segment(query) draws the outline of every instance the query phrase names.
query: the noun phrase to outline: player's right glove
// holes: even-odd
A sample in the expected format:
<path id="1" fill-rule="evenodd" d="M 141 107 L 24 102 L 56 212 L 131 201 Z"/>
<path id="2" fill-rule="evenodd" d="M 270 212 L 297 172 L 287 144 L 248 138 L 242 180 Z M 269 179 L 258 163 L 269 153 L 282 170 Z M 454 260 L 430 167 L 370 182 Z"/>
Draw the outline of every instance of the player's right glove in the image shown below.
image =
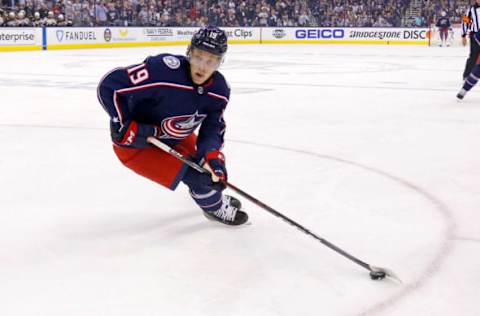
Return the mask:
<path id="1" fill-rule="evenodd" d="M 118 145 L 123 146 L 137 148 L 144 148 L 150 146 L 146 139 L 151 136 L 158 137 L 160 132 L 160 129 L 153 125 L 147 124 L 141 124 L 136 122 L 132 120 L 124 122 L 123 126 L 120 122 L 112 119 L 110 123 L 110 128 L 112 141 Z"/>

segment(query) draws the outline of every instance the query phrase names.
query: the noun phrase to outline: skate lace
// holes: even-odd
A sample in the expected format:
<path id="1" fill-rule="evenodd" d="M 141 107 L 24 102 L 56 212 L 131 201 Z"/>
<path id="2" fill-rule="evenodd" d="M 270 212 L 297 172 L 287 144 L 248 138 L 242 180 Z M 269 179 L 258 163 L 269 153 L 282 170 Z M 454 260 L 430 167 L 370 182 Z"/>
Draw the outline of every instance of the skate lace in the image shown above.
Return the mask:
<path id="1" fill-rule="evenodd" d="M 234 221 L 237 210 L 237 208 L 230 205 L 230 198 L 226 197 L 222 204 L 222 207 L 214 213 L 215 215 L 223 220 L 230 221 L 230 222 Z"/>

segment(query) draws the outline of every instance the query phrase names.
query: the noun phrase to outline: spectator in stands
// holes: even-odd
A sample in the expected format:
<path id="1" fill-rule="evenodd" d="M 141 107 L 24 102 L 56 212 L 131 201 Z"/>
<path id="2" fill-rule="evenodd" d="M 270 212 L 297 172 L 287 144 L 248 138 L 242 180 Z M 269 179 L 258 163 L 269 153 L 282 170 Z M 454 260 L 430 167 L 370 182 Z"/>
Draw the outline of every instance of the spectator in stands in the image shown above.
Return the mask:
<path id="1" fill-rule="evenodd" d="M 17 25 L 16 17 L 15 12 L 11 11 L 8 14 L 6 25 L 6 26 L 11 27 L 16 27 Z"/>
<path id="2" fill-rule="evenodd" d="M 95 9 L 95 19 L 96 25 L 101 26 L 106 26 L 107 24 L 107 12 L 108 12 L 107 8 L 106 8 L 103 0 L 101 0 L 94 5 Z"/>
<path id="3" fill-rule="evenodd" d="M 40 4 L 40 8 L 38 10 L 39 13 L 41 18 L 47 18 L 48 12 L 49 12 L 49 8 L 48 8 L 46 3 L 42 2 Z"/>
<path id="4" fill-rule="evenodd" d="M 57 24 L 57 20 L 55 18 L 53 11 L 49 11 L 45 20 L 44 21 L 44 26 L 50 26 L 50 27 L 58 25 Z"/>
<path id="5" fill-rule="evenodd" d="M 124 6 L 122 10 L 120 12 L 120 21 L 121 19 L 123 25 L 126 26 L 133 26 L 135 18 L 134 17 L 134 10 L 133 10 L 131 2 L 127 2 L 124 2 Z"/>
<path id="6" fill-rule="evenodd" d="M 41 19 L 40 14 L 39 12 L 34 12 L 33 16 L 32 25 L 34 27 L 40 27 L 44 25 L 44 21 Z"/>
<path id="7" fill-rule="evenodd" d="M 21 27 L 25 27 L 32 26 L 32 25 L 29 19 L 26 17 L 25 12 L 24 10 L 20 10 L 17 15 L 17 25 L 15 26 Z"/>
<path id="8" fill-rule="evenodd" d="M 301 14 L 299 15 L 298 20 L 298 26 L 309 26 L 309 17 L 306 10 L 303 10 Z"/>
<path id="9" fill-rule="evenodd" d="M 267 27 L 268 25 L 268 16 L 269 18 L 268 8 L 264 6 L 262 7 L 261 7 L 260 11 L 257 15 L 257 26 L 263 27 Z"/>
<path id="10" fill-rule="evenodd" d="M 116 8 L 114 3 L 112 2 L 111 2 L 107 4 L 107 22 L 109 26 L 121 26 L 120 16 L 119 12 Z"/>
<path id="11" fill-rule="evenodd" d="M 57 17 L 57 25 L 58 27 L 62 27 L 71 26 L 71 22 L 67 21 L 64 16 L 63 14 L 59 14 Z"/>

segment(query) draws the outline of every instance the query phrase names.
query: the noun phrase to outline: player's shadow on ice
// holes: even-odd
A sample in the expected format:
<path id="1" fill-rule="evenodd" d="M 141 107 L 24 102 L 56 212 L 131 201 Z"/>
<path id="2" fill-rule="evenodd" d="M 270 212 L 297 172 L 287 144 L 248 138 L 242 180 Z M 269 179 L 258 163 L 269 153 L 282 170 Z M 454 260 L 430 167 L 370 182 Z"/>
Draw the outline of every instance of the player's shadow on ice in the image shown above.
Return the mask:
<path id="1" fill-rule="evenodd" d="M 126 216 L 106 219 L 102 222 L 82 224 L 78 224 L 67 232 L 62 232 L 62 238 L 68 245 L 69 251 L 75 251 L 75 247 L 78 251 L 93 251 L 100 250 L 102 253 L 106 251 L 112 251 L 116 252 L 122 249 L 130 251 L 136 250 L 139 251 L 146 248 L 153 247 L 163 247 L 168 246 L 173 242 L 178 245 L 181 242 L 186 243 L 195 242 L 196 238 L 190 238 L 200 232 L 223 228 L 219 223 L 212 223 L 205 218 L 200 211 L 194 210 L 189 210 L 172 215 L 158 214 L 154 216 L 151 214 L 133 214 Z"/>

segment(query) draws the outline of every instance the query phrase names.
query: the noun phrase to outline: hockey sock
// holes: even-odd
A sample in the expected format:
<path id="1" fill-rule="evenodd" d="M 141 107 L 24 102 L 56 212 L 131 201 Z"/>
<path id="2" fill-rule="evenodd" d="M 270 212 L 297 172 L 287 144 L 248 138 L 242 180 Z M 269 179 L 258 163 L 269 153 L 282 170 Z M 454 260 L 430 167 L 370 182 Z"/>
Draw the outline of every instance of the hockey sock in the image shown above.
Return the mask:
<path id="1" fill-rule="evenodd" d="M 480 79 L 480 65 L 476 65 L 473 70 L 467 78 L 465 79 L 463 87 L 466 91 L 468 91 L 475 86 Z"/>
<path id="2" fill-rule="evenodd" d="M 202 190 L 196 188 L 194 192 L 191 188 L 190 194 L 194 200 L 200 207 L 204 211 L 208 212 L 212 212 L 217 210 L 221 207 L 222 203 L 222 195 L 221 191 L 217 191 L 209 189 Z"/>

